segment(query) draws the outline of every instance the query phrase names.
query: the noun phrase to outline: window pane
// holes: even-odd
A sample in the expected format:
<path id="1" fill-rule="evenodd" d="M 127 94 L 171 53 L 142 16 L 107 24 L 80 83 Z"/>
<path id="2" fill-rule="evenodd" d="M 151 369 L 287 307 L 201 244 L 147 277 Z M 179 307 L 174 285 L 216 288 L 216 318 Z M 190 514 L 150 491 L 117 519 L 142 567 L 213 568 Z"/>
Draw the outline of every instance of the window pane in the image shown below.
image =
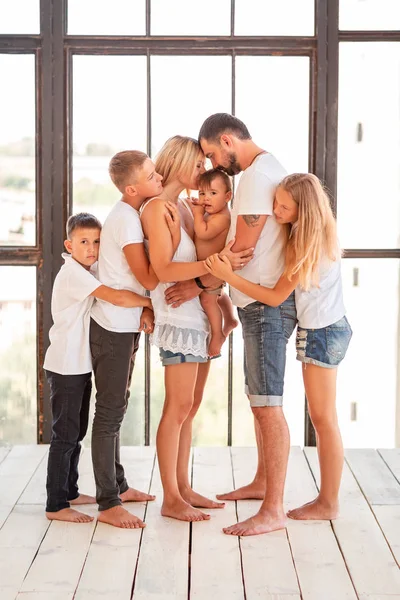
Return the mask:
<path id="1" fill-rule="evenodd" d="M 145 0 L 113 0 L 113 3 L 108 0 L 68 0 L 68 34 L 73 35 L 145 35 L 146 31 L 145 22 Z"/>
<path id="2" fill-rule="evenodd" d="M 400 43 L 341 43 L 340 48 L 338 156 L 338 227 L 341 244 L 346 248 L 391 248 L 400 246 L 400 212 L 399 191 L 400 139 L 399 135 L 400 121 L 399 105 L 400 81 L 398 75 L 400 67 Z"/>
<path id="3" fill-rule="evenodd" d="M 261 35 L 261 36 L 291 35 L 314 36 L 314 0 L 280 0 L 277 2 L 274 0 L 235 0 L 235 35 Z"/>
<path id="4" fill-rule="evenodd" d="M 257 144 L 275 155 L 289 172 L 308 171 L 309 107 L 309 59 L 304 57 L 266 57 L 236 57 L 236 115 L 247 125 L 254 140 Z"/>
<path id="5" fill-rule="evenodd" d="M 195 35 L 230 35 L 231 7 L 231 0 L 219 0 L 216 2 L 213 0 L 204 0 L 200 3 L 196 3 L 185 0 L 151 0 L 151 35 L 178 35 L 182 36 Z"/>
<path id="6" fill-rule="evenodd" d="M 0 266 L 0 279 L 2 283 L 0 291 L 0 441 L 12 444 L 22 444 L 37 443 L 37 391 L 36 358 L 37 354 L 36 345 L 36 267 L 26 267 Z"/>
<path id="7" fill-rule="evenodd" d="M 345 304 L 348 312 L 347 316 L 353 330 L 353 335 L 347 355 L 338 370 L 338 409 L 340 426 L 345 447 L 367 448 L 394 447 L 395 441 L 397 387 L 399 379 L 399 337 L 400 261 L 393 259 L 344 259 L 342 265 Z M 377 307 L 382 307 L 374 327 L 371 320 L 376 313 Z"/>
<path id="8" fill-rule="evenodd" d="M 0 80 L 4 86 L 0 98 L 0 245 L 34 246 L 36 242 L 36 226 L 35 215 L 36 209 L 35 188 L 36 184 L 35 177 L 35 60 L 33 55 L 14 55 L 0 54 Z"/>
<path id="9" fill-rule="evenodd" d="M 85 211 L 93 213 L 103 222 L 114 203 L 119 199 L 120 194 L 109 179 L 108 166 L 111 157 L 118 151 L 129 149 L 139 149 L 146 152 L 147 113 L 146 108 L 146 58 L 142 56 L 74 56 L 73 69 L 73 212 Z M 123 79 L 123 93 L 119 90 Z"/>
<path id="10" fill-rule="evenodd" d="M 156 154 L 168 138 L 177 134 L 191 136 L 197 139 L 200 127 L 205 119 L 211 114 L 217 112 L 231 112 L 231 58 L 216 56 L 154 56 L 151 61 L 152 125 L 152 157 Z M 195 82 L 204 82 L 200 85 L 206 92 L 200 94 Z"/>
<path id="11" fill-rule="evenodd" d="M 0 4 L 0 34 L 38 34 L 40 31 L 39 0 L 15 0 L 8 2 L 3 0 Z"/>
<path id="12" fill-rule="evenodd" d="M 339 21 L 339 27 L 343 30 L 395 30 L 400 29 L 400 5 L 398 0 L 340 0 Z"/>

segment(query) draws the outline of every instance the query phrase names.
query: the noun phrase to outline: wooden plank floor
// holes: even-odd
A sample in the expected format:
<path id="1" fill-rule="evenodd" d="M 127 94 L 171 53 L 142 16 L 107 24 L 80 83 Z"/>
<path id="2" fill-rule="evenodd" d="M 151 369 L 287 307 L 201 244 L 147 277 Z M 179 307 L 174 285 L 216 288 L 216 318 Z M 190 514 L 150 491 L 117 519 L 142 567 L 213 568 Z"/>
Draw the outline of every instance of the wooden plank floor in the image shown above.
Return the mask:
<path id="1" fill-rule="evenodd" d="M 128 447 L 122 449 L 123 462 L 132 486 L 157 494 L 157 501 L 147 504 L 128 504 L 128 509 L 143 518 L 148 526 L 143 530 L 119 530 L 101 523 L 71 524 L 45 520 L 44 511 L 47 446 L 18 446 L 0 449 L 0 600 L 131 600 L 237 600 L 400 600 L 400 450 L 347 450 L 341 492 L 341 517 L 333 522 L 298 522 L 289 520 L 287 529 L 262 536 L 239 538 L 223 535 L 221 528 L 255 513 L 259 505 L 258 501 L 229 502 L 223 510 L 213 510 L 210 521 L 192 525 L 160 517 L 161 486 L 154 448 Z M 247 483 L 256 468 L 256 448 L 194 448 L 192 456 L 192 476 L 195 489 L 209 496 Z M 285 496 L 285 507 L 290 508 L 312 499 L 317 492 L 319 482 L 318 463 L 315 448 L 291 448 Z M 94 493 L 90 451 L 86 449 L 81 459 L 80 486 L 83 492 Z M 96 506 L 85 507 L 85 511 L 96 516 Z"/>

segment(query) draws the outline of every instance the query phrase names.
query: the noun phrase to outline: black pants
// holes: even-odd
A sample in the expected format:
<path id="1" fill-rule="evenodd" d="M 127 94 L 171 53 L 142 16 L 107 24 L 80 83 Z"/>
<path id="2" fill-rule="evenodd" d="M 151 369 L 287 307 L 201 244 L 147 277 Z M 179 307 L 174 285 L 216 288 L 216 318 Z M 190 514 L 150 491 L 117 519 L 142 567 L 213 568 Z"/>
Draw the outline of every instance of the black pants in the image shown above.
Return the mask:
<path id="1" fill-rule="evenodd" d="M 78 465 L 81 448 L 81 442 L 87 433 L 92 384 L 91 379 L 91 373 L 76 375 L 62 375 L 49 371 L 45 371 L 50 388 L 50 394 L 52 414 L 52 433 L 49 453 L 46 484 L 47 494 L 46 512 L 56 512 L 70 506 L 69 501 L 78 497 Z"/>
<path id="2" fill-rule="evenodd" d="M 90 342 L 96 389 L 96 399 L 95 412 L 92 431 L 92 456 L 94 473 L 96 485 L 96 499 L 99 505 L 99 510 L 105 510 L 121 504 L 120 494 L 127 490 L 128 486 L 123 467 L 120 462 L 120 429 L 128 405 L 129 391 L 136 353 L 139 346 L 140 333 L 119 333 L 108 331 L 91 319 L 90 328 Z"/>

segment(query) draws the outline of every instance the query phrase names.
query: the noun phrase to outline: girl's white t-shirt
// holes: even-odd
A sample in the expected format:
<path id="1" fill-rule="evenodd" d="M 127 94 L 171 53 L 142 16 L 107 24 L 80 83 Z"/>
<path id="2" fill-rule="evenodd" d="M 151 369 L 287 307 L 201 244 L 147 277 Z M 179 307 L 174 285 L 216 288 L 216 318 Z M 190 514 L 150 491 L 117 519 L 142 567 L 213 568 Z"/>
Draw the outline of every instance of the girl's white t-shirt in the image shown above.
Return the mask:
<path id="1" fill-rule="evenodd" d="M 69 254 L 63 253 L 64 263 L 54 281 L 51 306 L 52 317 L 54 323 L 49 332 L 50 345 L 46 353 L 43 368 L 62 375 L 76 375 L 92 372 L 92 365 L 89 342 L 90 310 L 94 299 L 91 295 L 102 283 L 94 276 L 96 265 L 89 271 L 72 258 Z"/>

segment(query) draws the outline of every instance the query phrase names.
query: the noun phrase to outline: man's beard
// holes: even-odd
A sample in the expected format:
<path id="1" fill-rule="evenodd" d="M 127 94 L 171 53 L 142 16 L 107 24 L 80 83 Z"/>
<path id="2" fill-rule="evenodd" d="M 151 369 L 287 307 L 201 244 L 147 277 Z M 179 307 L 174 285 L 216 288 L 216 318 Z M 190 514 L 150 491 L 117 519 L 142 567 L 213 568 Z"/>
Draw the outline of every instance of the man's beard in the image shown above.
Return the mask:
<path id="1" fill-rule="evenodd" d="M 232 176 L 239 174 L 242 170 L 242 169 L 237 160 L 237 157 L 235 153 L 227 153 L 227 158 L 229 162 L 228 166 L 226 167 L 222 165 L 219 165 L 219 169 L 225 172 L 227 175 Z"/>

